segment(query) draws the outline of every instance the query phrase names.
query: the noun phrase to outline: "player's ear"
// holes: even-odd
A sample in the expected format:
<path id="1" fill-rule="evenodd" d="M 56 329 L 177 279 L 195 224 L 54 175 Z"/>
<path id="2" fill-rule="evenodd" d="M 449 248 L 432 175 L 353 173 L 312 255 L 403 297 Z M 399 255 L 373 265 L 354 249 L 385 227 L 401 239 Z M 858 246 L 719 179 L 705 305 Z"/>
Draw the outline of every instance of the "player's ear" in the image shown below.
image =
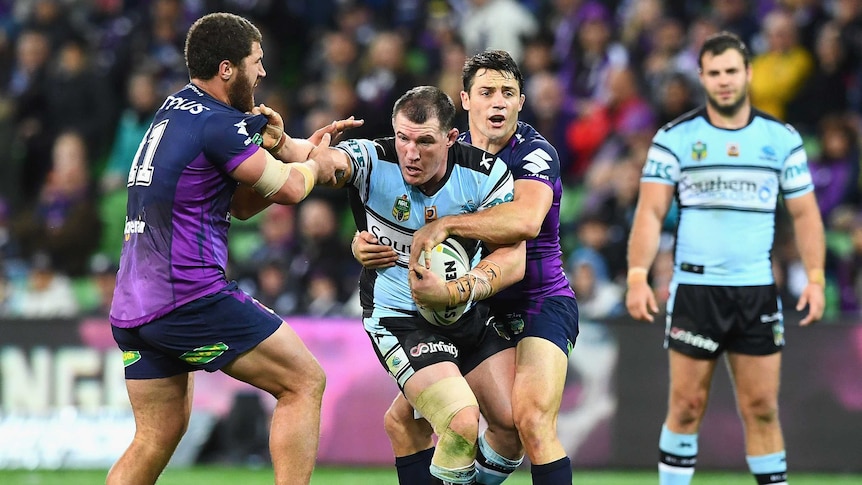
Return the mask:
<path id="1" fill-rule="evenodd" d="M 470 108 L 469 101 L 470 100 L 469 93 L 465 91 L 461 91 L 460 94 L 460 98 L 462 106 L 462 107 L 465 111 L 469 111 Z"/>
<path id="2" fill-rule="evenodd" d="M 459 134 L 459 132 L 457 128 L 451 128 L 447 134 L 447 147 L 451 147 L 456 141 Z"/>
<path id="3" fill-rule="evenodd" d="M 221 79 L 225 81 L 229 80 L 232 75 L 233 67 L 232 63 L 228 60 L 222 60 L 219 65 L 218 75 Z"/>

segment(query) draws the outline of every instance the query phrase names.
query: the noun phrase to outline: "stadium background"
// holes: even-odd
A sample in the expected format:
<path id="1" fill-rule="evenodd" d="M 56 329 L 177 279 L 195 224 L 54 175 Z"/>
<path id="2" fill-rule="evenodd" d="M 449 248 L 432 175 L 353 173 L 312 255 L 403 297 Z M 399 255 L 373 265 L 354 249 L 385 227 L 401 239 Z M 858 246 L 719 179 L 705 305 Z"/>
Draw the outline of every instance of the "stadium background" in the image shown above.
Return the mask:
<path id="1" fill-rule="evenodd" d="M 534 0 L 528 1 L 338 0 L 0 0 L 0 304 L 0 468 L 104 468 L 123 448 L 131 433 L 121 369 L 105 320 L 122 238 L 126 175 L 132 155 L 162 98 L 187 82 L 181 47 L 190 22 L 208 11 L 229 10 L 254 20 L 263 32 L 267 74 L 256 97 L 284 113 L 291 134 L 303 137 L 330 120 L 355 114 L 368 122 L 350 137 L 387 136 L 393 99 L 415 84 L 438 84 L 457 100 L 463 57 L 485 47 L 507 48 L 520 62 L 526 77 L 527 104 L 521 117 L 541 130 L 560 152 L 566 189 L 561 229 L 566 267 L 581 304 L 584 329 L 572 358 L 561 430 L 579 468 L 651 468 L 667 390 L 660 326 L 635 325 L 623 316 L 624 249 L 645 148 L 656 128 L 700 103 L 695 60 L 700 41 L 709 33 L 725 28 L 743 36 L 755 53 L 754 105 L 792 123 L 804 137 L 829 240 L 827 319 L 812 329 L 795 329 L 796 315 L 788 314 L 788 339 L 781 408 L 793 470 L 862 473 L 858 452 L 862 404 L 862 210 L 860 206 L 860 117 L 862 101 L 862 0 Z M 295 324 L 328 371 L 321 464 L 378 467 L 391 462 L 379 418 L 396 389 L 377 367 L 358 322 L 355 298 L 357 268 L 347 246 L 354 228 L 341 193 L 320 190 L 296 208 L 277 207 L 232 228 L 230 273 L 250 292 Z M 199 375 L 193 427 L 175 465 L 203 463 L 265 464 L 265 417 L 268 400 L 217 376 Z M 726 374 L 720 374 L 703 429 L 702 468 L 743 470 L 741 435 Z M 786 308 L 791 308 L 804 282 L 804 271 L 781 216 L 773 260 Z M 650 280 L 665 298 L 673 240 L 672 216 Z"/>

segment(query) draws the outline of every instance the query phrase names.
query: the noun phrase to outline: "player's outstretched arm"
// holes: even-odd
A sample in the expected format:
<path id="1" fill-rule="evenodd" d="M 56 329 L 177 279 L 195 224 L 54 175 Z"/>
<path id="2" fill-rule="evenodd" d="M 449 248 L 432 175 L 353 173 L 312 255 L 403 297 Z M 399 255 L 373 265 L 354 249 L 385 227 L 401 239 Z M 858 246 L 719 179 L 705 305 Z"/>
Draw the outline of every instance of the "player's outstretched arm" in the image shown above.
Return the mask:
<path id="1" fill-rule="evenodd" d="M 658 183 L 642 182 L 640 186 L 640 192 L 628 243 L 628 269 L 626 303 L 627 310 L 633 319 L 653 322 L 658 309 L 657 301 L 647 279 L 648 272 L 657 253 L 661 228 L 665 217 L 670 206 L 674 190 L 672 185 Z"/>
<path id="2" fill-rule="evenodd" d="M 430 255 L 431 249 L 451 235 L 484 241 L 493 244 L 510 244 L 535 238 L 539 234 L 544 220 L 553 202 L 553 190 L 542 182 L 519 179 L 514 182 L 514 199 L 510 202 L 502 204 L 477 212 L 443 217 L 427 224 L 415 232 L 413 236 L 410 267 L 420 264 L 430 265 L 430 261 L 419 262 L 419 254 L 424 250 L 426 255 Z"/>
<path id="3" fill-rule="evenodd" d="M 352 116 L 346 119 L 338 120 L 318 129 L 307 139 L 297 139 L 289 136 L 284 129 L 282 116 L 276 111 L 266 105 L 262 104 L 251 109 L 253 114 L 261 114 L 267 117 L 268 122 L 263 133 L 263 147 L 269 150 L 274 157 L 287 162 L 301 162 L 307 159 L 313 148 L 321 143 L 324 134 L 329 134 L 333 144 L 343 135 L 345 131 L 363 125 L 365 120 L 357 120 Z"/>
<path id="4" fill-rule="evenodd" d="M 358 231 L 354 236 L 351 242 L 351 251 L 355 259 L 364 267 L 368 269 L 381 269 L 394 266 L 398 258 L 397 252 L 389 246 L 378 244 L 378 240 L 374 235 L 367 231 Z"/>
<path id="5" fill-rule="evenodd" d="M 412 298 L 417 304 L 428 308 L 437 309 L 485 299 L 523 279 L 526 263 L 526 243 L 522 241 L 511 245 L 489 246 L 492 251 L 465 275 L 448 282 L 420 264 L 408 272 Z"/>
<path id="6" fill-rule="evenodd" d="M 817 321 L 822 317 L 825 307 L 825 276 L 824 272 L 825 256 L 825 238 L 823 225 L 819 210 L 814 193 L 810 193 L 791 199 L 785 199 L 785 204 L 793 220 L 796 243 L 808 276 L 808 283 L 802 292 L 796 306 L 797 311 L 801 311 L 808 307 L 808 314 L 800 321 L 800 325 L 805 326 Z"/>

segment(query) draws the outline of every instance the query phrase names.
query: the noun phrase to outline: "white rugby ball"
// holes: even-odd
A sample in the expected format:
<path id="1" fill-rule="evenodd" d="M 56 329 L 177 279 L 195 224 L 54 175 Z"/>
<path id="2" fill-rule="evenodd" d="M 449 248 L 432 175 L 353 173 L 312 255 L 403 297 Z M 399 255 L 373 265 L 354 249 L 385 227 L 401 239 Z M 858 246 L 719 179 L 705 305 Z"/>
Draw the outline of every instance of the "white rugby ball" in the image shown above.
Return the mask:
<path id="1" fill-rule="evenodd" d="M 430 260 L 430 270 L 446 281 L 452 281 L 466 274 L 471 268 L 471 260 L 468 252 L 461 243 L 454 238 L 450 237 L 433 248 Z M 468 306 L 464 304 L 453 306 L 438 310 L 434 310 L 417 305 L 419 313 L 430 323 L 440 326 L 447 326 L 456 322 L 462 315 Z M 424 250 L 420 255 L 420 262 L 424 261 Z"/>

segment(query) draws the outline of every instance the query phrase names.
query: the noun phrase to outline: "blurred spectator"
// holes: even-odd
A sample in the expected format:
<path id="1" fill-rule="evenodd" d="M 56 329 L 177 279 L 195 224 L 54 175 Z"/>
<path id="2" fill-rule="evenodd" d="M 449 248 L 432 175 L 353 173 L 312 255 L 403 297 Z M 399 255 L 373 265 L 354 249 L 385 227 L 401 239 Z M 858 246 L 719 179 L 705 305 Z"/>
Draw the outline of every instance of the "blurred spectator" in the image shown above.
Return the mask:
<path id="1" fill-rule="evenodd" d="M 621 25 L 619 29 L 621 42 L 625 45 L 634 63 L 642 63 L 649 53 L 661 48 L 656 41 L 656 30 L 661 27 L 661 23 L 670 21 L 676 23 L 677 21 L 664 15 L 664 2 L 660 0 L 640 0 L 628 2 L 621 10 Z"/>
<path id="2" fill-rule="evenodd" d="M 81 276 L 87 273 L 90 257 L 98 246 L 101 230 L 101 224 L 92 188 L 85 141 L 78 133 L 66 132 L 57 137 L 53 147 L 51 169 L 35 206 L 17 217 L 14 232 L 27 256 L 39 251 L 44 251 L 51 257 L 57 270 L 70 276 Z"/>
<path id="3" fill-rule="evenodd" d="M 607 84 L 607 78 L 611 70 L 627 66 L 629 61 L 628 51 L 621 45 L 613 41 L 613 28 L 609 11 L 601 4 L 589 2 L 577 13 L 580 20 L 568 57 L 561 63 L 559 74 L 565 91 L 564 110 L 577 117 L 589 112 L 594 104 L 605 100 L 607 96 L 604 89 Z"/>
<path id="4" fill-rule="evenodd" d="M 682 54 L 685 40 L 685 31 L 683 26 L 677 19 L 667 18 L 659 20 L 652 30 L 651 43 L 652 47 L 643 60 L 643 77 L 646 87 L 645 94 L 652 100 L 657 99 L 660 91 L 664 86 L 667 80 L 697 67 L 688 64 L 688 59 Z"/>
<path id="5" fill-rule="evenodd" d="M 273 204 L 264 211 L 259 226 L 259 230 L 261 237 L 261 244 L 251 252 L 249 259 L 246 263 L 253 269 L 272 261 L 290 261 L 297 250 L 295 234 L 295 210 L 293 206 Z"/>
<path id="6" fill-rule="evenodd" d="M 102 254 L 96 254 L 91 260 L 89 277 L 93 287 L 94 294 L 91 306 L 82 309 L 88 314 L 92 316 L 107 318 L 109 314 L 116 282 L 118 266 L 109 256 Z"/>
<path id="7" fill-rule="evenodd" d="M 393 31 L 385 31 L 376 35 L 370 45 L 364 60 L 365 65 L 356 84 L 356 92 L 360 101 L 360 111 L 367 113 L 390 113 L 395 101 L 409 89 L 415 85 L 416 81 L 406 68 L 405 49 L 404 41 L 400 35 Z M 373 116 L 365 120 L 365 124 L 356 131 L 351 132 L 351 136 L 365 136 L 372 138 L 386 136 L 392 131 L 390 116 Z"/>
<path id="8" fill-rule="evenodd" d="M 161 93 L 157 91 L 155 78 L 149 71 L 140 71 L 132 74 L 128 82 L 127 95 L 127 106 L 123 111 L 114 134 L 112 147 L 100 181 L 100 187 L 103 193 L 108 193 L 120 189 L 125 189 L 128 176 L 132 161 L 147 131 L 155 113 L 162 101 Z"/>
<path id="9" fill-rule="evenodd" d="M 532 12 L 515 0 L 468 0 L 469 6 L 461 21 L 460 32 L 467 50 L 467 55 L 473 55 L 488 49 L 500 49 L 508 51 L 514 60 L 519 63 L 524 59 L 524 43 L 526 39 L 536 34 L 539 29 L 538 21 Z"/>
<path id="10" fill-rule="evenodd" d="M 767 48 L 765 52 L 755 55 L 751 62 L 752 78 L 750 86 L 751 103 L 754 107 L 781 120 L 786 120 L 788 104 L 796 98 L 806 80 L 812 73 L 814 65 L 811 55 L 798 41 L 798 33 L 792 16 L 786 11 L 778 9 L 769 13 L 764 20 L 763 29 L 766 39 Z"/>
<path id="11" fill-rule="evenodd" d="M 105 94 L 110 92 L 104 78 L 91 67 L 89 59 L 90 52 L 88 46 L 82 38 L 70 37 L 60 47 L 53 67 L 49 70 L 48 81 L 50 88 L 47 93 L 47 111 L 51 137 L 67 130 L 74 130 L 81 134 L 84 138 L 91 160 L 98 160 L 106 154 L 110 139 L 108 135 L 115 107 L 112 103 L 115 97 Z"/>
<path id="12" fill-rule="evenodd" d="M 524 121 L 530 124 L 540 132 L 557 150 L 561 164 L 560 169 L 566 183 L 570 182 L 568 175 L 572 173 L 573 155 L 566 139 L 566 128 L 573 120 L 572 116 L 562 110 L 563 91 L 559 78 L 552 72 L 545 71 L 534 74 L 525 84 L 525 105 L 520 117 Z"/>
<path id="13" fill-rule="evenodd" d="M 757 19 L 752 10 L 752 6 L 749 0 L 711 0 L 711 9 L 720 30 L 726 30 L 738 35 L 747 46 L 751 46 L 755 37 L 760 30 L 760 24 Z"/>
<path id="14" fill-rule="evenodd" d="M 812 74 L 806 81 L 799 93 L 788 105 L 787 121 L 803 133 L 811 134 L 815 132 L 822 118 L 827 115 L 846 112 L 848 107 L 848 85 L 853 81 L 848 71 L 848 58 L 840 39 L 840 31 L 837 23 L 831 22 L 824 25 L 818 34 L 814 50 L 816 66 Z"/>
<path id="15" fill-rule="evenodd" d="M 12 156 L 15 165 L 6 176 L 13 177 L 20 171 L 21 180 L 14 180 L 13 184 L 20 184 L 20 194 L 27 201 L 32 199 L 32 194 L 36 194 L 47 169 L 50 158 L 51 139 L 48 128 L 48 61 L 52 54 L 50 40 L 45 32 L 27 29 L 20 34 L 15 47 L 15 61 L 5 93 L 14 101 L 12 120 L 16 131 L 16 141 Z"/>
<path id="16" fill-rule="evenodd" d="M 657 126 L 661 126 L 697 108 L 698 104 L 695 92 L 696 92 L 686 75 L 681 73 L 677 73 L 664 80 L 659 90 L 657 99 L 655 101 L 655 107 Z"/>
<path id="17" fill-rule="evenodd" d="M 844 51 L 848 56 L 848 73 L 850 80 L 848 97 L 849 103 L 848 107 L 858 113 L 862 112 L 862 0 L 834 0 L 832 4 L 834 19 L 840 28 L 840 36 Z"/>
<path id="18" fill-rule="evenodd" d="M 47 253 L 38 252 L 34 254 L 30 261 L 30 273 L 24 285 L 12 287 L 7 308 L 7 316 L 23 318 L 69 318 L 78 315 L 78 306 L 70 279 L 65 275 L 57 271 L 53 264 L 52 259 Z"/>
<path id="19" fill-rule="evenodd" d="M 526 39 L 524 47 L 524 60 L 519 64 L 526 83 L 534 76 L 541 73 L 556 72 L 558 68 L 558 63 L 553 54 L 553 37 L 549 34 L 545 32 L 541 32 Z"/>
<path id="20" fill-rule="evenodd" d="M 578 301 L 579 316 L 588 321 L 596 321 L 620 315 L 626 310 L 622 304 L 624 288 L 612 281 L 608 272 L 606 263 L 600 254 L 591 248 L 582 248 L 575 251 L 568 259 L 567 270 L 568 276 Z"/>
<path id="21" fill-rule="evenodd" d="M 350 86 L 354 86 L 359 77 L 359 68 L 358 64 L 359 48 L 355 40 L 345 32 L 333 31 L 323 34 L 308 56 L 302 74 L 302 81 L 298 96 L 299 107 L 304 110 L 309 110 L 316 106 L 324 105 L 327 101 L 324 87 L 336 80 L 346 83 Z"/>
<path id="22" fill-rule="evenodd" d="M 310 275 L 308 288 L 306 294 L 307 303 L 303 314 L 314 317 L 323 317 L 338 316 L 343 314 L 343 305 L 342 300 L 347 301 L 351 295 L 344 297 L 340 296 L 339 284 L 332 275 L 327 272 L 321 271 L 315 271 Z"/>
<path id="23" fill-rule="evenodd" d="M 258 267 L 256 278 L 256 287 L 252 293 L 256 299 L 279 315 L 284 316 L 296 314 L 300 303 L 300 294 L 302 285 L 291 281 L 287 273 L 287 262 L 282 258 L 274 258 L 266 261 Z"/>
<path id="24" fill-rule="evenodd" d="M 835 115 L 831 115 L 822 119 L 819 129 L 820 154 L 811 158 L 809 168 L 815 188 L 817 201 L 823 220 L 828 222 L 831 212 L 837 207 L 859 201 L 859 189 L 860 163 L 859 136 L 848 118 Z"/>
<path id="25" fill-rule="evenodd" d="M 463 72 L 463 67 L 467 57 L 465 47 L 458 41 L 451 41 L 441 47 L 441 65 L 439 71 L 434 77 L 433 84 L 442 90 L 452 98 L 456 108 L 456 120 L 454 126 L 461 131 L 468 130 L 467 115 L 460 100 L 460 93 L 463 88 L 462 76 Z"/>
<path id="26" fill-rule="evenodd" d="M 573 176 L 577 179 L 584 175 L 600 148 L 611 149 L 615 155 L 624 153 L 632 138 L 648 138 L 655 129 L 655 118 L 650 105 L 639 93 L 639 85 L 632 69 L 624 67 L 610 69 L 607 79 L 608 97 L 606 101 L 593 104 L 589 110 L 583 112 L 567 129 L 567 142 L 574 156 Z M 605 156 L 608 160 L 614 156 Z"/>

